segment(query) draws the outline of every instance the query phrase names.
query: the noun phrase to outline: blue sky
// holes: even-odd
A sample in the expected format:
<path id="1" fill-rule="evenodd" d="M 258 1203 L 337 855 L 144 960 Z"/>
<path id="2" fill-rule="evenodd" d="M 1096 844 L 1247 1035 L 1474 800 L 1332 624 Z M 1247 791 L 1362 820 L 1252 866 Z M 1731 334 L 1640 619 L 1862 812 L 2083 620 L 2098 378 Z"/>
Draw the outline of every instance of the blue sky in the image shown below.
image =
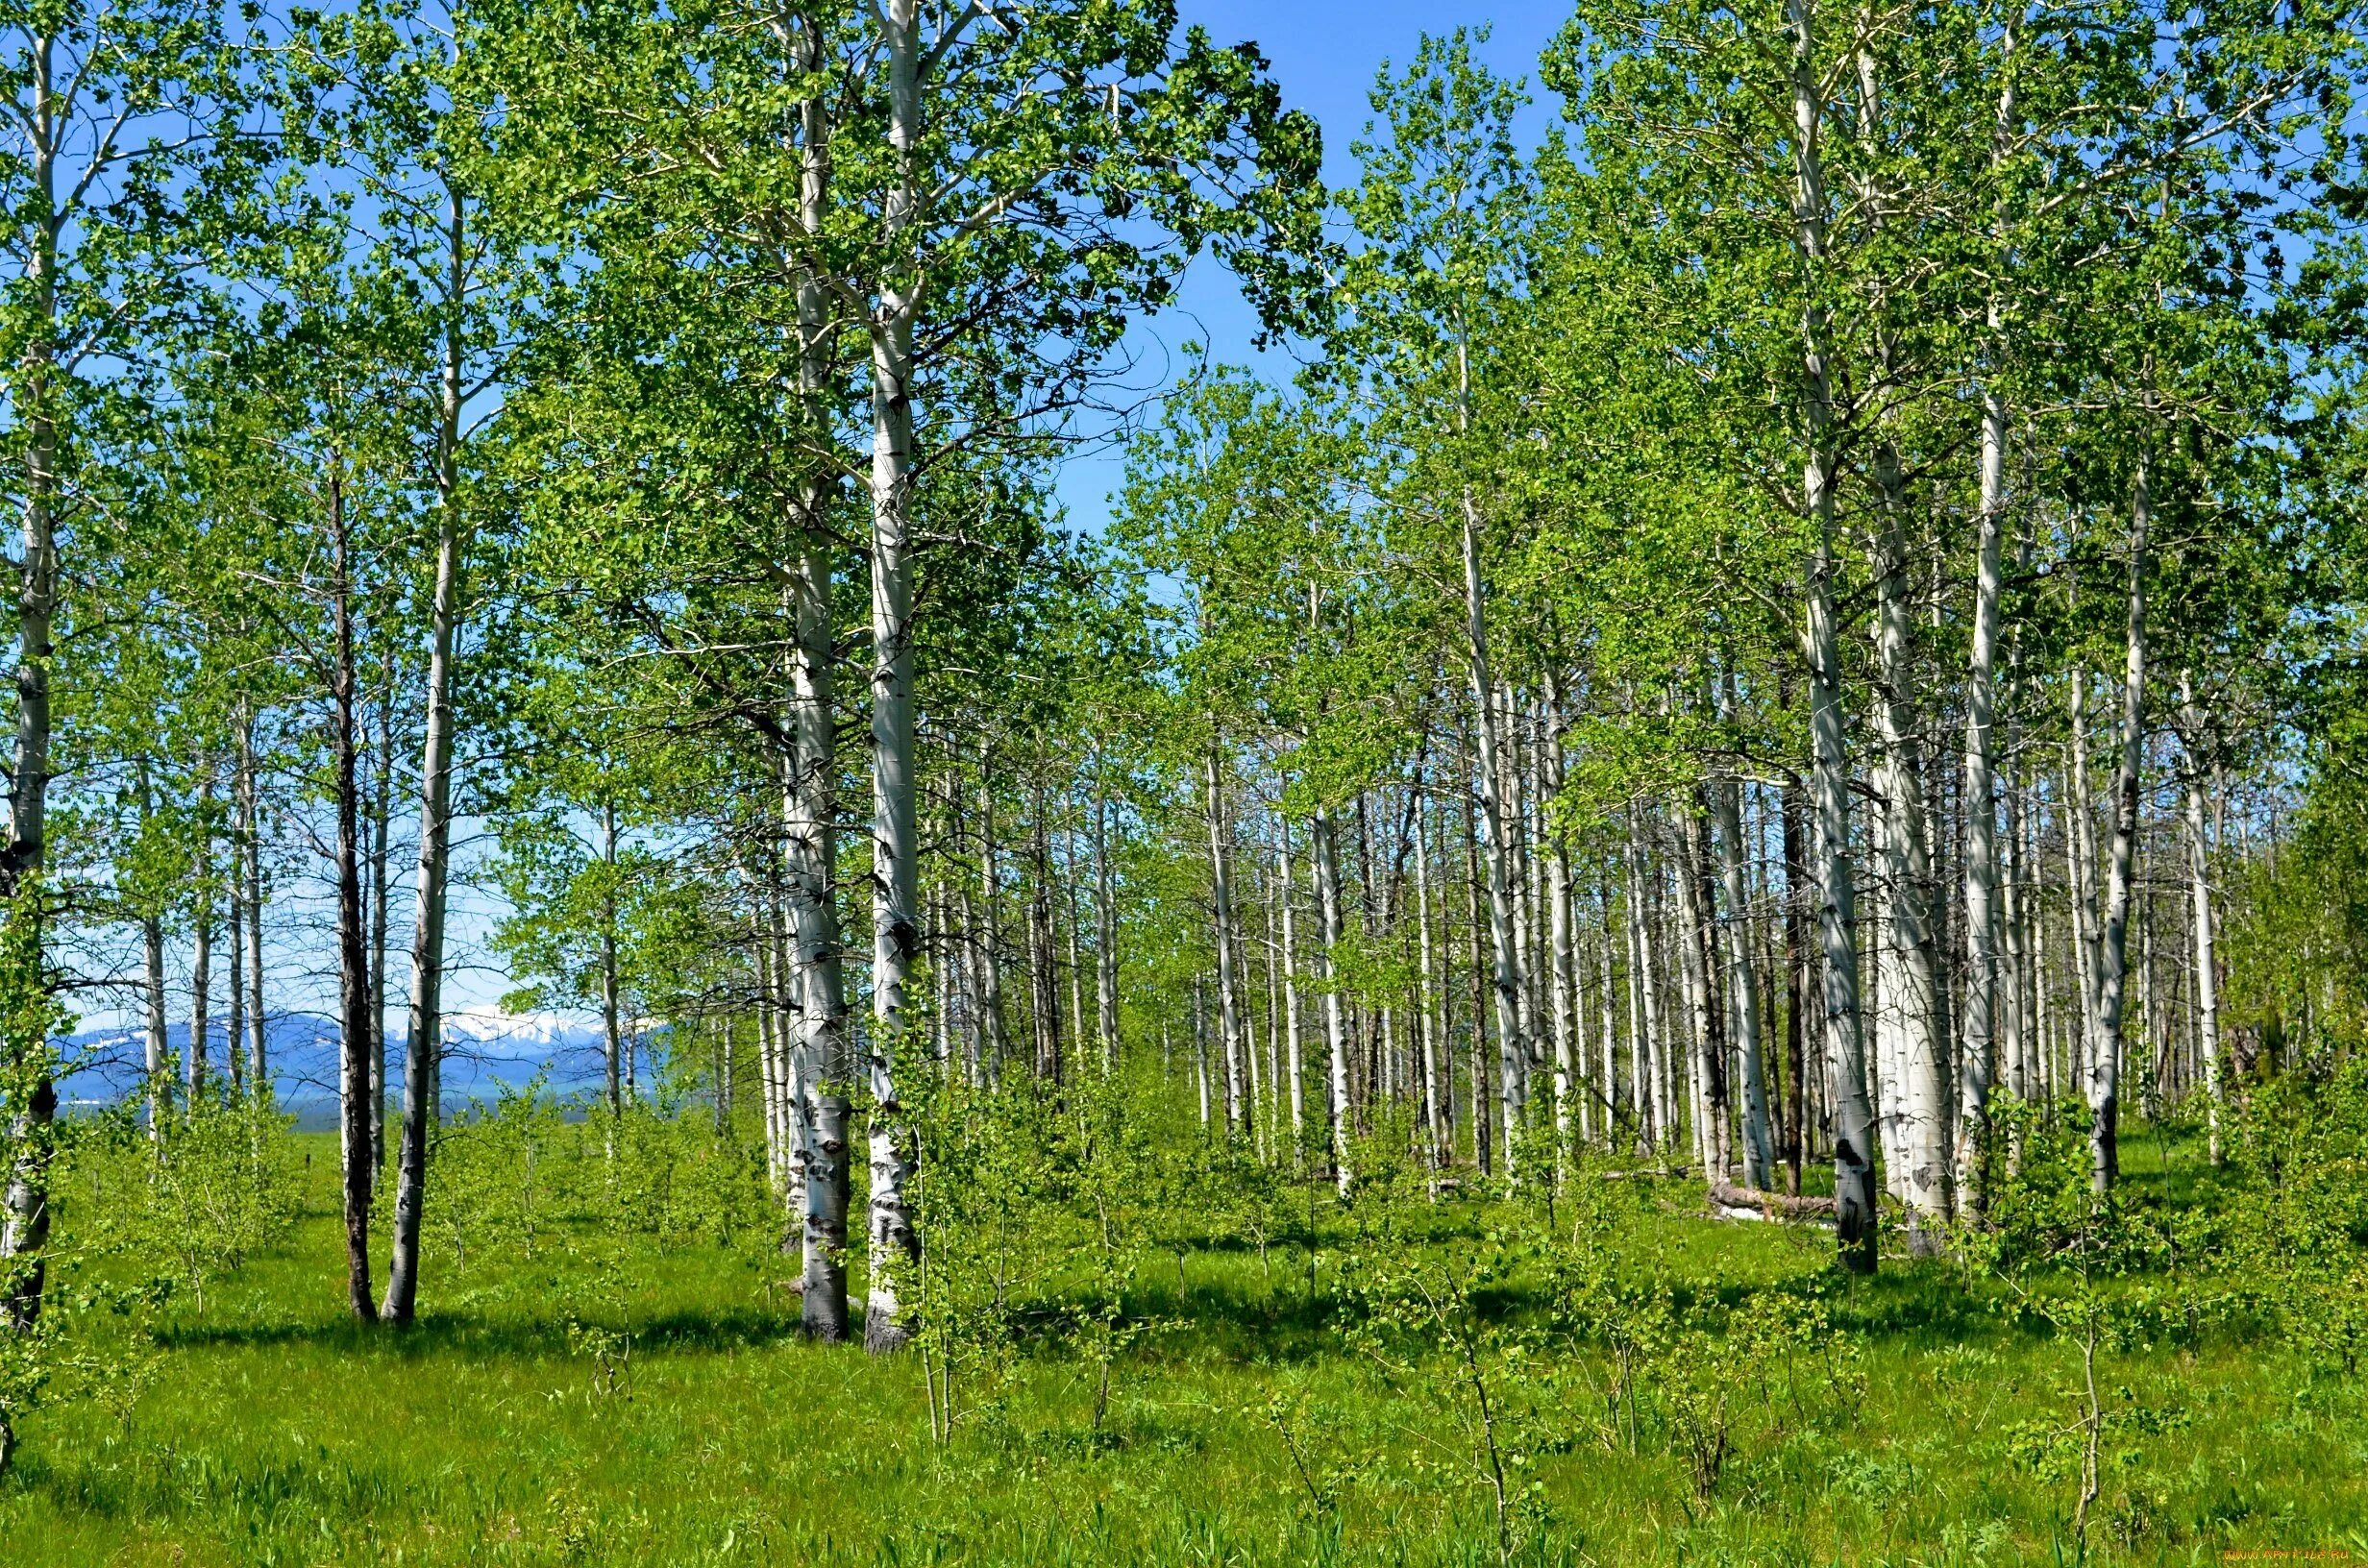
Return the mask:
<path id="1" fill-rule="evenodd" d="M 1323 129 L 1326 183 L 1338 187 L 1354 179 L 1357 169 L 1349 151 L 1369 117 L 1368 94 L 1386 61 L 1403 66 L 1422 35 L 1486 22 L 1492 28 L 1482 58 L 1505 76 L 1533 79 L 1538 54 L 1570 14 L 1571 0 L 1510 0 L 1487 14 L 1446 4 L 1394 0 L 1251 3 L 1247 0 L 1178 0 L 1182 23 L 1203 25 L 1221 45 L 1253 39 L 1267 55 L 1287 105 L 1313 113 Z M 1219 362 L 1251 363 L 1255 320 L 1226 272 L 1205 258 L 1189 274 L 1176 305 L 1136 333 L 1141 369 L 1137 392 L 1155 392 L 1180 362 L 1174 348 L 1187 340 L 1204 343 Z M 295 932 L 272 937 L 272 1011 L 308 1010 L 325 1017 L 334 994 L 325 943 L 326 915 L 319 887 L 299 876 L 282 890 Z M 499 908 L 483 890 L 463 885 L 454 888 L 447 1007 L 489 1012 L 511 984 L 485 948 Z M 1123 468 L 1116 450 L 1105 442 L 1075 453 L 1064 465 L 1056 486 L 1073 527 L 1098 532 L 1108 517 L 1107 496 L 1119 483 Z M 409 893 L 399 881 L 390 908 L 394 957 L 390 1002 L 403 995 L 411 906 Z M 131 1013 L 108 1005 L 111 995 L 89 1011 L 92 1026 L 130 1024 Z M 1551 106 L 1535 105 L 1524 129 L 1534 137 L 1550 122 Z M 1276 357 L 1268 372 L 1287 377 L 1289 362 Z M 473 862 L 481 845 L 460 847 L 461 859 Z"/>
<path id="2" fill-rule="evenodd" d="M 1481 55 L 1492 68 L 1509 77 L 1529 78 L 1534 94 L 1537 56 L 1572 12 L 1569 0 L 1512 0 L 1485 12 L 1443 3 L 1390 0 L 1250 3 L 1246 0 L 1179 0 L 1180 21 L 1203 26 L 1221 45 L 1249 39 L 1261 45 L 1288 106 L 1313 113 L 1323 129 L 1326 182 L 1336 187 L 1354 180 L 1357 168 L 1349 150 L 1369 118 L 1369 92 L 1385 61 L 1403 68 L 1422 36 L 1487 22 L 1492 34 Z M 1144 382 L 1155 384 L 1179 362 L 1175 348 L 1188 340 L 1205 343 L 1218 362 L 1251 363 L 1255 318 L 1223 270 L 1204 259 L 1190 274 L 1176 305 L 1137 333 Z M 1116 452 L 1101 444 L 1073 454 L 1064 465 L 1056 486 L 1073 527 L 1097 533 L 1107 519 L 1107 496 L 1119 483 L 1123 468 Z M 1528 129 L 1534 133 L 1548 123 L 1550 105 L 1534 105 Z M 1270 374 L 1288 375 L 1288 363 L 1277 362 Z"/>

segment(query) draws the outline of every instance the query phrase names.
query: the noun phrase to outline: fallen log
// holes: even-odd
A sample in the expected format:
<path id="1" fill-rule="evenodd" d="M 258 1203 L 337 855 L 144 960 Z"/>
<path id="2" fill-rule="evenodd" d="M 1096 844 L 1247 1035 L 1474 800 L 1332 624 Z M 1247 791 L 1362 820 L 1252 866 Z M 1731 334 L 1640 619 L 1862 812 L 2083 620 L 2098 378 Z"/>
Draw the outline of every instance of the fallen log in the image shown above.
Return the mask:
<path id="1" fill-rule="evenodd" d="M 1838 1209 L 1834 1197 L 1792 1195 L 1739 1186 L 1724 1180 L 1708 1184 L 1707 1202 L 1720 1217 L 1741 1219 L 1833 1220 Z"/>

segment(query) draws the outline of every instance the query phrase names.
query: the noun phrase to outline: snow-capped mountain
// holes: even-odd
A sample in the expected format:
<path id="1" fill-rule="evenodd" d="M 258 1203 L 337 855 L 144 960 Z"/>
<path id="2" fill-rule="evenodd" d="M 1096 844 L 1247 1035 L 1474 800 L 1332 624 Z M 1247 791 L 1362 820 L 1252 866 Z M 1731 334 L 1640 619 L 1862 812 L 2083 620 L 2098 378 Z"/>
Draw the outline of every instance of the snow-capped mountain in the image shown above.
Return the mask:
<path id="1" fill-rule="evenodd" d="M 489 1007 L 459 1010 L 444 1021 L 443 1094 L 449 1106 L 493 1097 L 502 1087 L 522 1085 L 542 1072 L 550 1090 L 563 1095 L 594 1088 L 604 1080 L 602 1031 L 597 1021 L 553 1013 L 509 1014 Z M 335 1101 L 339 1031 L 333 1020 L 307 1012 L 269 1016 L 266 1028 L 266 1057 L 276 1095 L 308 1124 Z M 88 1108 L 115 1102 L 137 1090 L 145 1067 L 145 1028 L 118 1025 L 80 1032 L 60 1042 L 68 1066 L 60 1091 L 67 1106 Z M 390 1086 L 401 1084 L 407 1038 L 397 1019 L 389 1019 L 386 1079 Z M 217 1020 L 208 1031 L 209 1072 L 217 1078 L 227 1070 L 225 1026 Z M 178 1057 L 188 1049 L 189 1025 L 180 1020 L 167 1027 L 167 1048 Z M 646 1060 L 653 1033 L 645 1028 L 631 1043 Z"/>

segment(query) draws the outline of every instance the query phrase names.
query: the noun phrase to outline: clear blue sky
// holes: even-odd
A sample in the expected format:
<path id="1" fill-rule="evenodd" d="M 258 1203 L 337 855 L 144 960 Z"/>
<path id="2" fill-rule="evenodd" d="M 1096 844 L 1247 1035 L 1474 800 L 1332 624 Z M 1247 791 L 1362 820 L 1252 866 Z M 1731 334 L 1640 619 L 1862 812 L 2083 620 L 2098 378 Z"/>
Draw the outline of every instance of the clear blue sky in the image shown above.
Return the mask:
<path id="1" fill-rule="evenodd" d="M 1204 27 L 1220 44 L 1255 40 L 1269 60 L 1287 105 L 1313 113 L 1323 129 L 1326 182 L 1336 187 L 1354 180 L 1357 170 L 1349 150 L 1369 118 L 1369 93 L 1384 62 L 1402 69 L 1422 35 L 1487 23 L 1492 31 L 1482 56 L 1496 72 L 1529 81 L 1535 103 L 1524 129 L 1535 135 L 1550 122 L 1554 107 L 1537 89 L 1535 67 L 1540 52 L 1571 14 L 1571 0 L 1509 0 L 1487 11 L 1423 0 L 1178 0 L 1181 22 Z M 1176 305 L 1137 333 L 1140 391 L 1156 387 L 1175 373 L 1175 346 L 1187 341 L 1204 342 L 1218 362 L 1251 363 L 1255 320 L 1223 270 L 1204 259 L 1195 265 Z M 1107 517 L 1106 496 L 1119 484 L 1122 467 L 1115 451 L 1096 446 L 1067 460 L 1056 486 L 1073 527 L 1098 532 Z M 1287 376 L 1289 364 L 1276 362 L 1269 373 Z"/>

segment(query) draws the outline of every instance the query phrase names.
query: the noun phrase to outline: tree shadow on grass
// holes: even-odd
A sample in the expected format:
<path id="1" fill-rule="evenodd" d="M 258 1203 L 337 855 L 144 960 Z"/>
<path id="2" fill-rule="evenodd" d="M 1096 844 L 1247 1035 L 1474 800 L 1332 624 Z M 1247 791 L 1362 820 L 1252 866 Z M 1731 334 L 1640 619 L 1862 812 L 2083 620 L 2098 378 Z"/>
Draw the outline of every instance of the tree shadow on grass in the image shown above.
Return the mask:
<path id="1" fill-rule="evenodd" d="M 185 1323 L 166 1325 L 156 1332 L 156 1344 L 167 1350 L 216 1348 L 242 1349 L 308 1348 L 341 1354 L 415 1360 L 441 1357 L 561 1359 L 571 1355 L 568 1315 L 496 1315 L 461 1311 L 427 1311 L 409 1324 L 368 1323 L 343 1317 L 233 1324 Z M 638 1353 L 721 1354 L 802 1341 L 798 1321 L 755 1307 L 716 1310 L 678 1310 L 611 1322 L 607 1311 L 587 1310 L 576 1319 L 631 1333 Z"/>

